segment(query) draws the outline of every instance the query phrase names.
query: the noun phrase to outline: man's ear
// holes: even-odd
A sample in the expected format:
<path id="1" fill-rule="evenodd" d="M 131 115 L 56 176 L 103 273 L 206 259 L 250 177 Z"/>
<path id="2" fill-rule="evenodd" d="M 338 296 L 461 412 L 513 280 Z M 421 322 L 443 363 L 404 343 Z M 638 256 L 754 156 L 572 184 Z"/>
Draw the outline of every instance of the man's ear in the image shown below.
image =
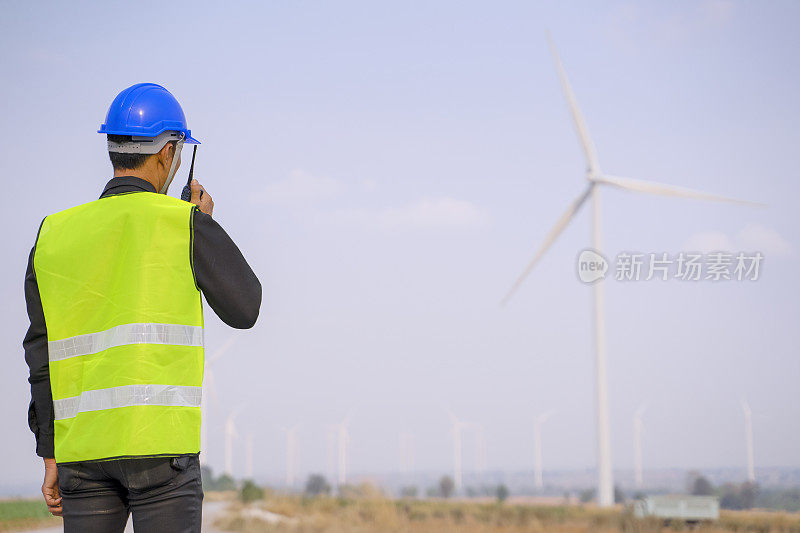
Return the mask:
<path id="1" fill-rule="evenodd" d="M 175 145 L 171 142 L 167 142 L 158 153 L 158 157 L 161 163 L 164 167 L 169 168 L 172 162 L 172 156 L 174 156 Z"/>

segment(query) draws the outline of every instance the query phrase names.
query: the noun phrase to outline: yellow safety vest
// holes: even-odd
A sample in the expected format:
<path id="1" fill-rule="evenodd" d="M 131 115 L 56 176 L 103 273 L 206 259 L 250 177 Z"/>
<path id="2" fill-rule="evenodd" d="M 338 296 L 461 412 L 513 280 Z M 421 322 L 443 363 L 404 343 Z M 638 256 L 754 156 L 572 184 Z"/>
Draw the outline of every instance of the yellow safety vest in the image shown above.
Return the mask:
<path id="1" fill-rule="evenodd" d="M 55 458 L 58 463 L 137 456 L 173 455 L 200 452 L 200 409 L 204 363 L 202 302 L 192 269 L 192 204 L 148 191 L 106 197 L 46 217 L 42 224 L 35 249 L 34 268 L 44 312 L 48 339 L 49 367 L 55 419 Z"/>

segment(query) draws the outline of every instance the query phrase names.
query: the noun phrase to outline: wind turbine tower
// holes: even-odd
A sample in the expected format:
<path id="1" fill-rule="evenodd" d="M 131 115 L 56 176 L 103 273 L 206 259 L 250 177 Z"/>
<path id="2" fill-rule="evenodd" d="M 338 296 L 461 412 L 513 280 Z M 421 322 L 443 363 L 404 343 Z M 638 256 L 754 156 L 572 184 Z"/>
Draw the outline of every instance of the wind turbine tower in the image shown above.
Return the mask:
<path id="1" fill-rule="evenodd" d="M 333 445 L 335 441 L 338 454 L 337 461 L 337 485 L 340 487 L 347 483 L 347 448 L 350 439 L 348 426 L 352 413 L 348 413 L 346 417 L 338 424 L 333 425 L 328 435 L 328 453 L 329 469 L 332 469 L 333 455 Z"/>
<path id="2" fill-rule="evenodd" d="M 480 474 L 484 474 L 487 466 L 487 447 L 485 433 L 483 425 L 479 424 L 474 424 L 475 436 L 475 465 L 476 471 Z"/>
<path id="3" fill-rule="evenodd" d="M 744 398 L 741 402 L 745 420 L 745 430 L 747 459 L 747 476 L 749 482 L 755 482 L 754 461 L 753 433 L 752 422 L 752 413 L 748 402 Z"/>
<path id="4" fill-rule="evenodd" d="M 534 448 L 535 470 L 535 482 L 537 490 L 541 491 L 543 488 L 543 471 L 542 448 L 542 426 L 555 412 L 551 410 L 538 416 L 535 421 L 534 426 Z"/>
<path id="5" fill-rule="evenodd" d="M 342 423 L 338 425 L 337 431 L 338 437 L 338 486 L 344 486 L 347 482 L 347 446 L 349 439 L 349 434 L 347 426 L 348 420 L 346 418 Z"/>
<path id="6" fill-rule="evenodd" d="M 448 413 L 451 421 L 451 426 L 453 437 L 453 447 L 454 487 L 456 493 L 460 493 L 462 489 L 462 431 L 469 426 L 457 418 L 453 412 L 448 409 Z"/>
<path id="7" fill-rule="evenodd" d="M 252 480 L 253 478 L 253 434 L 248 433 L 246 437 L 246 471 L 245 478 Z"/>
<path id="8" fill-rule="evenodd" d="M 335 475 L 335 466 L 336 458 L 335 460 L 337 433 L 337 425 L 333 425 L 328 427 L 326 434 L 326 473 L 327 477 L 332 483 Z"/>
<path id="9" fill-rule="evenodd" d="M 294 487 L 295 479 L 295 474 L 297 455 L 297 431 L 299 426 L 296 425 L 290 428 L 282 428 L 286 435 L 286 486 L 290 489 Z"/>
<path id="10" fill-rule="evenodd" d="M 400 461 L 402 472 L 404 474 L 409 474 L 413 468 L 414 464 L 414 438 L 412 433 L 405 431 L 399 432 L 399 439 Z"/>
<path id="11" fill-rule="evenodd" d="M 235 410 L 229 414 L 226 420 L 225 429 L 225 473 L 229 476 L 233 477 L 232 469 L 233 465 L 233 441 L 238 435 L 235 424 L 235 417 L 238 410 Z"/>
<path id="12" fill-rule="evenodd" d="M 641 489 L 643 486 L 643 472 L 642 449 L 642 438 L 643 424 L 642 419 L 643 415 L 646 410 L 646 406 L 642 404 L 636 411 L 633 419 L 634 453 L 635 485 L 637 489 Z"/>
<path id="13" fill-rule="evenodd" d="M 216 390 L 214 384 L 214 374 L 211 365 L 226 353 L 236 339 L 237 334 L 233 334 L 229 338 L 209 359 L 205 366 L 205 372 L 201 396 L 201 447 L 200 462 L 201 466 L 206 466 L 209 460 L 208 449 L 208 406 L 207 399 L 210 392 L 216 400 Z"/>

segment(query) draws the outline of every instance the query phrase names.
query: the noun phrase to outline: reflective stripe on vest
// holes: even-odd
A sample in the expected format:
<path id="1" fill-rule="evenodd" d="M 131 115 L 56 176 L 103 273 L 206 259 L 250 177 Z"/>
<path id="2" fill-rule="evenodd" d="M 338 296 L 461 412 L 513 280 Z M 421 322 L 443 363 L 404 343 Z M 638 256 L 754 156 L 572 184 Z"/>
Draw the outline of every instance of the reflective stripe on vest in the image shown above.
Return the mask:
<path id="1" fill-rule="evenodd" d="M 54 401 L 54 408 L 55 420 L 60 420 L 75 417 L 78 413 L 123 407 L 151 405 L 170 406 L 200 407 L 201 403 L 202 387 L 173 386 L 169 385 L 130 385 L 82 392 L 80 396 L 65 398 Z"/>
<path id="2" fill-rule="evenodd" d="M 203 376 L 203 325 L 202 302 L 192 269 L 192 204 L 163 195 L 144 192 L 107 197 L 48 216 L 42 223 L 34 254 L 34 267 L 47 329 L 50 380 L 55 416 L 55 457 L 59 463 L 126 457 L 196 453 L 200 451 L 200 404 Z"/>
<path id="3" fill-rule="evenodd" d="M 77 336 L 48 342 L 48 353 L 50 362 L 78 356 L 98 353 L 112 347 L 130 344 L 160 344 L 194 346 L 203 346 L 203 328 L 199 327 L 174 324 L 141 323 L 119 325 L 104 331 Z"/>

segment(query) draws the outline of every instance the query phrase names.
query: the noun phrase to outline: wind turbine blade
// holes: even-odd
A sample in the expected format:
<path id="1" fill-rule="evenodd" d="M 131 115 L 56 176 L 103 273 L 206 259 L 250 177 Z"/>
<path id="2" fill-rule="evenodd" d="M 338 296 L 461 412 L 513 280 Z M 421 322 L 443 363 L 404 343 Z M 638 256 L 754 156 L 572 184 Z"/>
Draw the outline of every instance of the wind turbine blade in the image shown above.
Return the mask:
<path id="1" fill-rule="evenodd" d="M 587 161 L 587 169 L 590 175 L 594 175 L 600 171 L 595 148 L 589 134 L 588 129 L 579 108 L 570 84 L 550 33 L 548 31 L 547 38 L 551 52 L 552 53 L 564 94 L 570 109 L 575 127 Z"/>
<path id="2" fill-rule="evenodd" d="M 561 216 L 554 227 L 547 236 L 544 242 L 526 268 L 502 300 L 500 305 L 504 305 L 509 301 L 511 297 L 518 289 L 537 263 L 573 218 L 580 208 L 585 203 L 591 192 L 595 184 L 590 184 L 581 195 L 572 202 L 567 209 Z"/>
<path id="3" fill-rule="evenodd" d="M 604 174 L 600 176 L 596 176 L 591 180 L 597 183 L 611 185 L 629 191 L 666 196 L 725 202 L 751 206 L 764 207 L 765 204 L 732 198 L 691 189 L 647 181 Z"/>

